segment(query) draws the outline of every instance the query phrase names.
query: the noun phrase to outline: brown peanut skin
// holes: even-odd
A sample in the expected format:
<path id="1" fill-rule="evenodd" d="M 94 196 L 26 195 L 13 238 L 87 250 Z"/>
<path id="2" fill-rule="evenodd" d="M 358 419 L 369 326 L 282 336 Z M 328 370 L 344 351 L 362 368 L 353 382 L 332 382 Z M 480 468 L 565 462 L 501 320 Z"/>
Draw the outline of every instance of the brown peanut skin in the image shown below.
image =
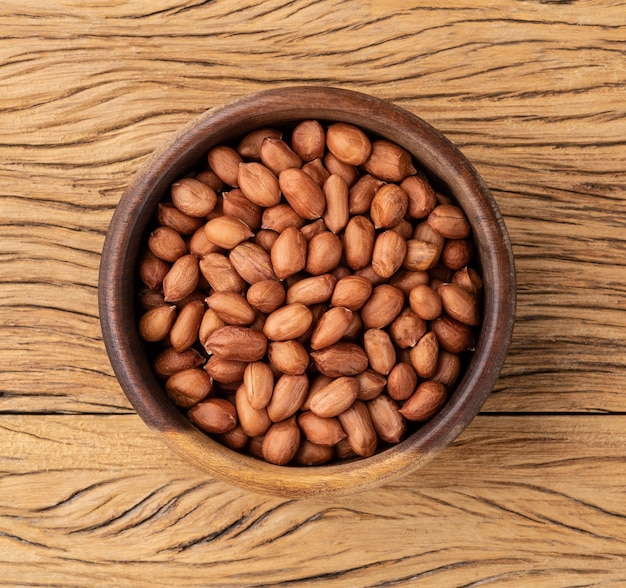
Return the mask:
<path id="1" fill-rule="evenodd" d="M 177 313 L 177 309 L 175 305 L 166 305 L 164 304 L 150 309 L 142 315 L 139 321 L 138 328 L 140 336 L 146 341 L 151 342 L 157 342 L 165 339 L 168 335 L 176 319 Z"/>
<path id="2" fill-rule="evenodd" d="M 441 298 L 437 292 L 431 287 L 425 284 L 414 286 L 409 293 L 409 302 L 411 310 L 421 319 L 429 321 L 436 319 L 441 315 L 442 309 L 442 303 Z"/>
<path id="3" fill-rule="evenodd" d="M 279 282 L 275 280 L 263 280 L 251 285 L 246 292 L 246 298 L 251 306 L 260 312 L 269 314 L 280 307 L 285 301 L 286 293 L 283 285 Z"/>
<path id="4" fill-rule="evenodd" d="M 215 291 L 229 291 L 243 293 L 246 287 L 245 282 L 233 266 L 229 258 L 221 253 L 212 251 L 202 256 L 199 262 L 199 267 L 200 271 L 211 287 Z"/>
<path id="5" fill-rule="evenodd" d="M 267 318 L 264 325 L 263 332 L 267 338 L 273 341 L 286 341 L 296 339 L 305 333 L 311 325 L 313 320 L 313 316 L 309 308 L 299 303 L 294 303 L 283 306 L 271 313 Z"/>
<path id="6" fill-rule="evenodd" d="M 274 387 L 274 376 L 270 367 L 264 362 L 259 361 L 247 363 L 244 369 L 243 376 L 243 381 L 245 388 L 248 401 L 251 406 L 256 409 L 260 409 L 265 408 L 271 399 Z"/>
<path id="7" fill-rule="evenodd" d="M 369 364 L 373 370 L 385 376 L 387 376 L 396 363 L 396 354 L 394 346 L 388 333 L 381 329 L 372 328 L 366 331 L 363 336 L 364 342 L 364 348 L 369 360 Z"/>
<path id="8" fill-rule="evenodd" d="M 309 400 L 309 408 L 315 415 L 325 418 L 335 417 L 352 405 L 357 396 L 359 386 L 357 381 L 351 377 L 342 376 L 331 381 L 330 383 L 316 391 Z"/>
<path id="9" fill-rule="evenodd" d="M 416 170 L 412 164 L 412 159 L 410 153 L 401 147 L 387 140 L 377 140 L 372 142 L 372 146 L 370 155 L 364 164 L 364 168 L 371 174 L 387 182 L 402 182 L 407 176 L 415 174 Z"/>
<path id="10" fill-rule="evenodd" d="M 353 315 L 352 311 L 344 307 L 334 307 L 325 312 L 317 321 L 311 336 L 310 343 L 311 350 L 317 350 L 322 349 L 336 343 L 346 335 L 353 319 Z"/>
<path id="11" fill-rule="evenodd" d="M 308 440 L 319 445 L 333 446 L 346 437 L 346 435 L 339 421 L 336 417 L 320 417 L 309 410 L 301 413 L 298 417 L 298 423 L 302 431 Z"/>
<path id="12" fill-rule="evenodd" d="M 280 202 L 280 190 L 278 179 L 272 170 L 258 162 L 252 162 L 248 163 L 241 163 L 238 168 L 238 179 L 237 181 L 242 192 L 245 196 L 252 204 L 263 207 L 270 207 L 276 205 Z"/>
<path id="13" fill-rule="evenodd" d="M 217 194 L 213 189 L 194 178 L 182 178 L 173 184 L 171 188 L 171 197 L 173 205 L 187 215 L 194 217 L 204 217 L 210 213 L 215 207 L 217 202 Z"/>
<path id="14" fill-rule="evenodd" d="M 245 385 L 241 385 L 236 389 L 235 401 L 239 423 L 244 433 L 250 437 L 256 437 L 265 434 L 272 424 L 270 417 L 266 408 L 255 408 L 249 403 Z"/>
<path id="15" fill-rule="evenodd" d="M 216 381 L 222 383 L 231 384 L 243 380 L 244 371 L 248 363 L 241 361 L 227 360 L 211 355 L 204 366 L 204 369 L 208 375 Z"/>
<path id="16" fill-rule="evenodd" d="M 378 436 L 384 441 L 391 444 L 398 443 L 405 435 L 407 428 L 406 421 L 400 412 L 397 404 L 388 395 L 380 395 L 366 403 L 372 423 Z"/>
<path id="17" fill-rule="evenodd" d="M 211 149 L 207 155 L 207 160 L 211 169 L 224 183 L 234 187 L 238 187 L 238 178 L 239 164 L 243 162 L 241 156 L 233 149 L 227 146 L 220 145 Z"/>
<path id="18" fill-rule="evenodd" d="M 336 234 L 341 232 L 347 224 L 350 218 L 349 205 L 349 192 L 347 183 L 342 177 L 336 174 L 332 174 L 326 180 L 323 185 L 323 189 L 326 199 L 326 209 L 323 216 L 324 223 L 329 230 Z"/>
<path id="19" fill-rule="evenodd" d="M 459 207 L 449 204 L 440 204 L 434 208 L 428 217 L 428 223 L 433 229 L 448 239 L 463 239 L 469 237 L 471 233 L 471 227 L 464 213 Z"/>
<path id="20" fill-rule="evenodd" d="M 308 162 L 323 157 L 326 145 L 326 133 L 322 125 L 317 120 L 307 120 L 298 124 L 292 132 L 291 140 L 292 148 L 303 161 Z"/>
<path id="21" fill-rule="evenodd" d="M 320 445 L 313 443 L 307 439 L 301 439 L 300 445 L 294 457 L 294 462 L 299 465 L 306 466 L 319 466 L 328 462 L 333 458 L 335 453 L 333 447 L 331 446 Z"/>
<path id="22" fill-rule="evenodd" d="M 356 166 L 342 161 L 329 151 L 324 157 L 323 160 L 324 165 L 330 174 L 340 175 L 345 181 L 350 188 L 357 180 L 359 176 L 359 171 Z"/>
<path id="23" fill-rule="evenodd" d="M 160 225 L 170 227 L 182 235 L 191 235 L 200 227 L 204 224 L 204 219 L 190 216 L 182 212 L 171 203 L 166 202 L 158 204 L 157 211 L 157 220 Z"/>
<path id="24" fill-rule="evenodd" d="M 388 382 L 384 376 L 368 368 L 363 372 L 355 376 L 359 384 L 359 389 L 357 393 L 357 399 L 365 401 L 376 397 L 383 391 Z"/>
<path id="25" fill-rule="evenodd" d="M 371 151 L 371 142 L 365 133 L 356 126 L 344 123 L 334 123 L 328 127 L 326 138 L 328 149 L 341 161 L 347 164 L 356 166 L 364 164 L 367 160 Z"/>
<path id="26" fill-rule="evenodd" d="M 324 274 L 322 275 L 305 278 L 297 282 L 288 288 L 286 294 L 286 304 L 300 303 L 309 306 L 325 302 L 330 299 L 337 281 L 334 275 L 330 274 Z"/>
<path id="27" fill-rule="evenodd" d="M 272 246 L 270 252 L 270 256 L 273 267 L 277 277 L 281 280 L 299 272 L 304 269 L 307 263 L 307 259 L 308 243 L 297 227 L 286 227 L 278 237 Z"/>
<path id="28" fill-rule="evenodd" d="M 208 240 L 225 249 L 231 249 L 243 241 L 253 236 L 253 233 L 248 225 L 242 220 L 233 216 L 219 216 L 208 221 L 204 228 L 206 236 Z"/>
<path id="29" fill-rule="evenodd" d="M 408 205 L 408 195 L 401 187 L 396 184 L 390 183 L 382 186 L 375 195 L 372 201 L 370 209 L 370 215 L 376 229 L 386 228 L 390 228 L 396 225 L 402 220 L 406 213 Z"/>
<path id="30" fill-rule="evenodd" d="M 165 384 L 165 389 L 168 396 L 176 405 L 182 408 L 189 408 L 197 404 L 202 401 L 211 393 L 213 386 L 210 376 L 200 368 L 191 368 L 177 372 L 169 377 Z"/>
<path id="31" fill-rule="evenodd" d="M 181 300 L 193 292 L 197 288 L 199 277 L 199 267 L 197 258 L 190 254 L 181 257 L 173 264 L 163 279 L 163 287 L 164 297 L 166 302 L 175 302 Z"/>
<path id="32" fill-rule="evenodd" d="M 289 143 L 278 129 L 251 131 L 234 149 L 223 145 L 212 148 L 206 156 L 211 168 L 171 185 L 172 201 L 159 204 L 156 216 L 160 226 L 152 233 L 139 275 L 149 289 L 141 296 L 145 314 L 166 317 L 144 339 L 172 347 L 158 357 L 154 367 L 172 400 L 189 411 L 190 420 L 231 448 L 246 451 L 273 464 L 321 465 L 333 459 L 374 455 L 380 443 L 398 443 L 407 433 L 407 420 L 425 422 L 438 412 L 460 375 L 462 352 L 473 349 L 482 284 L 481 276 L 468 266 L 474 255 L 469 220 L 451 198 L 436 194 L 425 175 L 415 169 L 410 152 L 386 140 L 373 140 L 353 125 L 306 120 L 294 127 Z M 190 347 L 197 343 L 204 347 L 204 357 Z"/>
<path id="33" fill-rule="evenodd" d="M 398 362 L 391 371 L 387 379 L 387 392 L 392 399 L 398 401 L 403 401 L 408 399 L 413 393 L 417 387 L 418 379 L 416 371 L 410 364 L 403 362 Z"/>
<path id="34" fill-rule="evenodd" d="M 266 408 L 270 419 L 274 422 L 278 422 L 287 419 L 296 413 L 301 407 L 307 394 L 309 385 L 308 376 L 303 374 L 297 375 L 283 374 L 276 382 L 271 399 Z"/>
<path id="35" fill-rule="evenodd" d="M 315 275 L 322 275 L 333 271 L 339 264 L 343 253 L 341 239 L 331 231 L 323 231 L 309 239 L 305 270 L 310 274 Z"/>
<path id="36" fill-rule="evenodd" d="M 408 213 L 412 218 L 417 219 L 427 217 L 437 204 L 437 198 L 435 192 L 425 177 L 418 175 L 413 175 L 404 179 L 400 185 L 407 193 L 409 198 L 408 207 Z"/>
<path id="37" fill-rule="evenodd" d="M 162 226 L 156 228 L 150 235 L 148 242 L 148 247 L 155 256 L 167 262 L 172 263 L 187 253 L 187 246 L 181 235 L 170 227 Z"/>
<path id="38" fill-rule="evenodd" d="M 458 355 L 448 352 L 444 350 L 440 350 L 437 368 L 432 377 L 433 380 L 441 382 L 450 391 L 460 375 L 461 367 L 461 361 Z"/>
<path id="39" fill-rule="evenodd" d="M 368 212 L 375 194 L 384 183 L 383 181 L 369 174 L 365 174 L 349 189 L 349 212 L 353 215 L 363 214 Z"/>
<path id="40" fill-rule="evenodd" d="M 353 216 L 347 224 L 344 232 L 343 241 L 344 255 L 348 266 L 355 270 L 362 268 L 368 265 L 371 261 L 372 254 L 375 240 L 375 229 L 373 224 L 366 216 Z"/>
<path id="41" fill-rule="evenodd" d="M 446 399 L 446 388 L 442 383 L 429 380 L 420 384 L 414 393 L 403 405 L 399 412 L 407 419 L 418 422 L 423 422 L 431 419 L 443 405 Z"/>
<path id="42" fill-rule="evenodd" d="M 402 349 L 413 347 L 422 336 L 427 332 L 428 328 L 426 321 L 418 316 L 409 308 L 405 308 L 400 314 L 389 326 L 389 332 L 393 341 L 396 346 Z"/>
<path id="43" fill-rule="evenodd" d="M 203 301 L 199 300 L 191 300 L 182 307 L 170 331 L 170 341 L 175 350 L 179 353 L 189 348 L 195 343 L 198 338 L 200 327 L 205 310 L 205 305 Z"/>
<path id="44" fill-rule="evenodd" d="M 201 366 L 205 363 L 205 359 L 194 349 L 188 349 L 180 353 L 175 351 L 174 347 L 169 347 L 156 356 L 153 362 L 153 366 L 158 379 L 165 380 L 175 373 L 182 370 Z"/>
<path id="45" fill-rule="evenodd" d="M 238 153 L 242 158 L 260 161 L 260 149 L 264 139 L 269 138 L 282 139 L 282 133 L 280 130 L 266 127 L 254 130 L 245 135 L 238 145 L 236 149 Z"/>
<path id="46" fill-rule="evenodd" d="M 289 169 L 299 169 L 302 164 L 302 160 L 298 154 L 294 152 L 290 146 L 284 140 L 271 137 L 266 137 L 263 141 L 260 148 L 260 154 L 261 160 L 274 174 L 278 175 L 283 171 Z"/>
<path id="47" fill-rule="evenodd" d="M 271 366 L 283 374 L 296 375 L 304 374 L 309 364 L 310 360 L 309 354 L 303 345 L 298 340 L 290 340 L 286 341 L 273 341 L 269 343 L 267 350 L 267 358 Z"/>
<path id="48" fill-rule="evenodd" d="M 315 159 L 304 163 L 301 169 L 308 175 L 309 175 L 321 188 L 330 175 L 329 171 L 325 168 L 321 158 L 317 158 Z"/>
<path id="49" fill-rule="evenodd" d="M 393 322 L 400 313 L 402 309 L 404 301 L 404 296 L 401 291 L 393 286 L 386 284 L 382 284 L 374 288 L 374 289 L 369 299 L 362 308 L 360 313 L 364 324 L 367 328 L 383 328 Z"/>
<path id="50" fill-rule="evenodd" d="M 446 315 L 442 315 L 431 323 L 431 327 L 436 336 L 439 343 L 442 348 L 451 353 L 457 354 L 466 351 L 470 351 L 474 349 L 474 334 L 471 327 L 452 318 Z"/>
<path id="51" fill-rule="evenodd" d="M 372 269 L 379 275 L 384 278 L 390 278 L 399 270 L 403 263 L 407 252 L 406 240 L 395 230 L 389 230 L 380 234 L 375 240 L 372 256 Z"/>
<path id="52" fill-rule="evenodd" d="M 243 361 L 258 361 L 264 356 L 267 348 L 267 339 L 261 332 L 245 327 L 231 326 L 227 325 L 210 334 L 204 346 L 213 353 L 224 359 Z"/>
<path id="53" fill-rule="evenodd" d="M 457 284 L 451 283 L 444 283 L 439 287 L 437 291 L 440 296 L 442 301 L 443 309 L 453 318 L 467 325 L 476 326 L 480 323 L 480 317 L 476 297 L 466 290 Z"/>
<path id="54" fill-rule="evenodd" d="M 340 342 L 319 351 L 312 352 L 311 356 L 318 371 L 325 375 L 332 377 L 353 376 L 362 372 L 367 368 L 368 360 L 364 350 L 357 344 L 345 342 Z"/>
<path id="55" fill-rule="evenodd" d="M 237 414 L 235 406 L 227 400 L 222 398 L 210 398 L 192 407 L 188 413 L 188 418 L 201 429 L 209 433 L 218 434 L 225 433 L 235 428 L 237 424 Z"/>
<path id="56" fill-rule="evenodd" d="M 256 318 L 256 312 L 246 299 L 239 292 L 225 291 L 222 292 L 215 292 L 205 299 L 207 306 L 215 311 L 220 318 L 227 324 L 245 326 L 252 324 Z"/>
<path id="57" fill-rule="evenodd" d="M 297 214 L 303 218 L 312 220 L 321 217 L 325 209 L 325 197 L 321 187 L 308 175 L 300 169 L 292 167 L 281 171 L 279 177 L 279 186 L 285 197 Z"/>
<path id="58" fill-rule="evenodd" d="M 239 424 L 235 428 L 228 432 L 217 435 L 218 440 L 231 449 L 238 451 L 243 451 L 248 443 L 250 438 L 244 432 Z"/>
<path id="59" fill-rule="evenodd" d="M 417 343 L 410 351 L 410 357 L 411 363 L 418 376 L 422 378 L 431 378 L 434 374 L 436 370 L 438 362 L 439 346 L 435 333 L 429 330 Z"/>
<path id="60" fill-rule="evenodd" d="M 266 208 L 262 211 L 261 228 L 265 230 L 272 230 L 280 234 L 288 227 L 294 227 L 299 229 L 305 224 L 305 220 L 296 213 L 290 205 L 284 203 L 280 203 Z"/>
<path id="61" fill-rule="evenodd" d="M 236 188 L 222 194 L 222 211 L 225 216 L 233 216 L 241 219 L 249 226 L 252 231 L 258 231 L 261 227 L 261 221 L 262 207 L 250 201 L 240 189 Z"/>
<path id="62" fill-rule="evenodd" d="M 355 453 L 363 457 L 369 457 L 375 453 L 378 443 L 378 438 L 366 405 L 361 401 L 356 399 L 352 406 L 337 416 L 346 434 L 348 443 Z"/>
<path id="63" fill-rule="evenodd" d="M 239 275 L 247 284 L 252 285 L 257 282 L 269 279 L 277 279 L 271 263 L 270 254 L 259 245 L 255 243 L 247 241 L 238 245 L 231 250 L 229 256 L 229 260 Z"/>
<path id="64" fill-rule="evenodd" d="M 330 303 L 332 307 L 345 307 L 352 311 L 356 311 L 360 309 L 370 297 L 372 290 L 372 285 L 370 281 L 363 277 L 354 275 L 347 275 L 337 281 L 333 291 Z"/>
<path id="65" fill-rule="evenodd" d="M 265 434 L 262 444 L 262 454 L 264 459 L 268 462 L 277 465 L 284 465 L 290 462 L 294 457 L 299 447 L 301 434 L 294 415 L 291 418 L 272 425 Z"/>

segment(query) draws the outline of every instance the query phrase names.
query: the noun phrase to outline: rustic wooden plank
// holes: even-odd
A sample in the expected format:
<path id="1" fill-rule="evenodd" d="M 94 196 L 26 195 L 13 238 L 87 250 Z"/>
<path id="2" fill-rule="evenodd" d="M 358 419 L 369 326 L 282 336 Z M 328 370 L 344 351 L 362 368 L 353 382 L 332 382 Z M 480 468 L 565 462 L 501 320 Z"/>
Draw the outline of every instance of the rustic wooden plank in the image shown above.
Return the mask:
<path id="1" fill-rule="evenodd" d="M 3 44 L 5 73 L 15 83 L 5 86 L 1 156 L 7 162 L 0 174 L 6 193 L 2 200 L 3 216 L 2 300 L 13 309 L 30 315 L 37 324 L 49 322 L 49 312 L 21 304 L 24 299 L 75 311 L 80 316 L 95 316 L 97 255 L 113 208 L 130 177 L 147 154 L 175 128 L 205 108 L 273 83 L 334 83 L 384 96 L 426 117 L 456 140 L 492 186 L 508 223 L 517 257 L 520 287 L 518 325 L 503 380 L 487 406 L 488 410 L 577 411 L 623 411 L 624 401 L 618 391 L 626 379 L 622 349 L 614 344 L 624 340 L 619 272 L 623 251 L 622 227 L 623 185 L 618 172 L 624 129 L 623 72 L 610 66 L 610 56 L 618 57 L 623 31 L 615 25 L 611 2 L 591 12 L 577 4 L 557 7 L 528 3 L 501 14 L 486 13 L 488 2 L 470 8 L 452 3 L 439 12 L 409 3 L 395 13 L 377 3 L 328 3 L 305 37 L 300 26 L 308 20 L 313 6 L 301 1 L 288 8 L 278 3 L 240 3 L 235 10 L 219 4 L 185 8 L 174 2 L 163 2 L 141 17 L 151 26 L 149 36 L 136 28 L 138 7 L 62 11 L 35 3 L 11 31 L 12 43 Z M 13 392 L 32 387 L 30 379 L 9 385 L 6 410 L 42 410 L 40 395 L 50 389 L 52 410 L 58 399 L 58 386 L 41 385 L 36 406 L 28 395 Z M 18 335 L 29 342 L 30 359 L 47 372 L 57 361 L 40 333 L 24 329 Z M 205 43 L 204 37 L 211 37 L 210 54 L 216 61 L 188 60 L 189 44 Z M 250 78 L 244 71 L 262 72 L 269 53 L 275 65 L 270 79 Z M 107 384 L 71 378 L 67 388 L 98 389 Z M 300 57 L 307 65 L 297 78 L 280 77 Z M 577 392 L 580 369 L 590 376 L 584 393 Z M 64 34 L 68 28 L 89 27 L 90 36 Z M 606 74 L 602 83 L 587 85 L 589 72 Z M 243 29 L 237 9 L 255 16 Z M 71 401 L 59 410 L 90 410 Z M 3 339 L 9 347 L 18 334 L 12 330 Z M 101 348 L 94 363 L 107 365 Z M 49 273 L 56 277 L 53 285 L 40 278 Z M 320 39 L 334 39 L 319 52 Z M 113 406 L 125 403 L 117 390 Z M 192 13 L 196 28 L 190 34 L 188 23 Z M 164 57 L 154 57 L 165 43 Z M 3 18 L 13 23 L 10 9 Z M 78 346 L 65 355 L 81 353 Z M 54 83 L 62 74 L 64 86 Z"/>
<path id="2" fill-rule="evenodd" d="M 25 584 L 87 586 L 104 577 L 109 585 L 157 586 L 170 585 L 206 586 L 208 573 L 213 586 L 344 585 L 478 586 L 483 584 L 552 586 L 585 583 L 616 585 L 625 580 L 626 506 L 623 479 L 608 472 L 623 471 L 626 422 L 623 416 L 535 417 L 479 417 L 451 448 L 422 469 L 387 487 L 352 497 L 295 501 L 250 494 L 205 477 L 171 454 L 135 416 L 0 416 L 0 472 L 0 572 Z"/>

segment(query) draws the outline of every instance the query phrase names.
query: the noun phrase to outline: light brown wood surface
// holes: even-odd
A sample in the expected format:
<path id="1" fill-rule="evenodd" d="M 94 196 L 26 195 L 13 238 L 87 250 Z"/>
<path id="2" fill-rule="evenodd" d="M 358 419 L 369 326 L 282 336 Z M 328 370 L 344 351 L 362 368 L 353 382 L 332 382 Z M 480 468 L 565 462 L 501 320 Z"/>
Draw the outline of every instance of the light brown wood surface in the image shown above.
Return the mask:
<path id="1" fill-rule="evenodd" d="M 1 586 L 457 586 L 625 586 L 626 576 L 626 6 L 618 1 L 419 2 L 275 0 L 30 2 L 5 0 L 0 7 L 0 580 Z M 165 448 L 135 414 L 114 377 L 102 341 L 97 310 L 98 264 L 108 223 L 121 194 L 144 159 L 176 129 L 202 111 L 254 91 L 294 84 L 332 85 L 366 92 L 408 108 L 447 134 L 473 162 L 495 195 L 510 233 L 518 269 L 518 312 L 511 350 L 496 388 L 477 419 L 439 458 L 397 483 L 353 497 L 296 501 L 251 494 L 206 477 Z"/>

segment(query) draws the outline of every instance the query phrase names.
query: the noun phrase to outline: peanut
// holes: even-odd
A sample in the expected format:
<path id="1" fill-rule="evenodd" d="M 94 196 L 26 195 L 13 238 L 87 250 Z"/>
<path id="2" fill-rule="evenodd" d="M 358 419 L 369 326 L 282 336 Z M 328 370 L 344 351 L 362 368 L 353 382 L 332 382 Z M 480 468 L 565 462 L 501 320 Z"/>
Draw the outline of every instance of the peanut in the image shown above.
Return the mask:
<path id="1" fill-rule="evenodd" d="M 274 388 L 271 399 L 266 408 L 270 419 L 274 422 L 280 422 L 294 415 L 300 408 L 307 394 L 309 383 L 308 376 L 301 374 L 297 375 L 287 374 L 283 374 L 277 381 Z"/>
<path id="2" fill-rule="evenodd" d="M 211 378 L 206 372 L 198 368 L 190 368 L 173 373 L 165 383 L 164 387 L 169 398 L 178 406 L 184 408 L 189 408 L 204 400 L 211 392 L 213 385 Z"/>
<path id="3" fill-rule="evenodd" d="M 248 399 L 245 385 L 239 385 L 235 393 L 235 403 L 239 424 L 246 435 L 250 437 L 256 437 L 265 434 L 270 427 L 272 423 L 266 407 L 256 408 L 251 405 Z"/>
<path id="4" fill-rule="evenodd" d="M 187 246 L 180 233 L 170 227 L 162 226 L 155 229 L 151 234 L 148 240 L 148 247 L 153 254 L 160 259 L 172 263 L 187 253 Z"/>
<path id="5" fill-rule="evenodd" d="M 204 217 L 210 213 L 214 208 L 217 202 L 217 194 L 213 189 L 194 178 L 184 178 L 171 185 L 171 196 L 172 202 L 177 209 L 186 214 L 193 217 Z"/>
<path id="6" fill-rule="evenodd" d="M 310 238 L 308 245 L 308 255 L 305 268 L 308 273 L 312 275 L 320 275 L 328 273 L 335 269 L 338 265 L 341 259 L 342 253 L 342 245 L 338 236 L 332 232 L 328 231 L 323 231 Z"/>
<path id="7" fill-rule="evenodd" d="M 324 223 L 329 230 L 336 234 L 341 232 L 345 227 L 349 220 L 349 214 L 348 197 L 349 193 L 347 184 L 343 178 L 337 174 L 333 174 L 328 177 L 323 185 L 323 189 L 326 199 L 326 209 L 323 216 Z"/>
<path id="8" fill-rule="evenodd" d="M 372 148 L 370 140 L 363 131 L 356 126 L 344 123 L 336 123 L 328 126 L 326 140 L 329 151 L 335 155 L 339 160 L 347 164 L 357 166 L 365 163 L 369 156 Z"/>
<path id="9" fill-rule="evenodd" d="M 177 315 L 177 309 L 175 305 L 164 305 L 152 308 L 142 315 L 139 321 L 138 327 L 140 335 L 143 339 L 149 342 L 157 342 L 163 340 L 168 335 Z"/>
<path id="10" fill-rule="evenodd" d="M 254 203 L 248 198 L 244 194 L 241 189 L 235 188 L 222 194 L 222 213 L 226 216 L 236 217 L 244 221 L 252 231 L 256 231 L 261 227 L 261 221 L 262 209 L 260 205 Z"/>
<path id="11" fill-rule="evenodd" d="M 292 148 L 299 156 L 303 161 L 308 162 L 323 157 L 325 149 L 326 137 L 326 132 L 320 123 L 315 120 L 307 120 L 298 124 L 294 130 L 291 138 Z"/>
<path id="12" fill-rule="evenodd" d="M 267 359 L 270 363 L 278 372 L 283 374 L 298 375 L 303 374 L 306 370 L 309 364 L 310 360 L 309 354 L 303 345 L 298 340 L 290 340 L 286 341 L 274 341 L 269 343 L 267 351 Z"/>
<path id="13" fill-rule="evenodd" d="M 252 203 L 262 207 L 270 207 L 276 205 L 280 202 L 280 190 L 277 177 L 273 172 L 264 165 L 258 162 L 252 162 L 248 163 L 241 163 L 238 167 L 238 182 L 241 190 L 245 197 Z"/>
<path id="14" fill-rule="evenodd" d="M 294 415 L 288 419 L 271 425 L 264 437 L 262 444 L 262 454 L 264 459 L 268 462 L 277 465 L 284 465 L 290 462 L 295 455 L 299 447 L 301 434 Z"/>
<path id="15" fill-rule="evenodd" d="M 283 171 L 287 169 L 299 169 L 302 164 L 302 160 L 291 148 L 286 142 L 281 139 L 266 137 L 261 144 L 260 153 L 261 160 L 274 174 L 278 175 Z"/>
<path id="16" fill-rule="evenodd" d="M 187 414 L 190 420 L 200 428 L 209 433 L 225 433 L 235 428 L 237 424 L 237 412 L 235 406 L 225 399 L 221 398 L 209 398 L 191 407 Z"/>
<path id="17" fill-rule="evenodd" d="M 272 128 L 261 128 L 252 131 L 245 136 L 243 138 L 239 143 L 236 150 L 242 158 L 254 160 L 260 160 L 260 149 L 264 139 L 269 138 L 282 139 L 282 133 L 280 130 Z"/>
<path id="18" fill-rule="evenodd" d="M 269 366 L 265 362 L 258 361 L 249 363 L 245 367 L 243 375 L 243 381 L 248 401 L 253 408 L 258 409 L 265 408 L 271 400 L 274 387 L 274 376 Z"/>
<path id="19" fill-rule="evenodd" d="M 270 253 L 271 261 L 275 272 L 280 281 L 303 270 L 307 263 L 307 255 L 308 245 L 306 240 L 297 227 L 289 226 L 282 231 L 272 246 Z"/>

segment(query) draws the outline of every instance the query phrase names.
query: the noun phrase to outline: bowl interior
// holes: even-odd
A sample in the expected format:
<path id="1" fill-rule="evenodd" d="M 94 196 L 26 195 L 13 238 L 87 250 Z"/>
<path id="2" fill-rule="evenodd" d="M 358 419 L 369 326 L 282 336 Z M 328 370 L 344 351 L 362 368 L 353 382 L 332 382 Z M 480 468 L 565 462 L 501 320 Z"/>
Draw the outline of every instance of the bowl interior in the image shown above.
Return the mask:
<path id="1" fill-rule="evenodd" d="M 420 467 L 453 441 L 477 414 L 494 386 L 507 352 L 513 328 L 516 289 L 513 256 L 507 231 L 495 201 L 472 165 L 450 141 L 420 118 L 388 102 L 352 91 L 320 87 L 290 87 L 263 92 L 201 114 L 155 151 L 133 179 L 117 206 L 107 234 L 100 267 L 99 300 L 103 336 L 112 364 L 122 388 L 141 418 L 183 457 L 212 475 L 254 491 L 293 497 L 350 493 L 378 486 Z M 484 284 L 483 319 L 474 353 L 460 382 L 440 412 L 406 440 L 369 458 L 309 468 L 275 466 L 228 449 L 194 427 L 168 399 L 152 371 L 146 349 L 138 335 L 135 320 L 135 270 L 142 241 L 156 208 L 173 181 L 193 169 L 214 145 L 229 143 L 257 127 L 290 125 L 304 119 L 347 122 L 395 142 L 411 152 L 420 167 L 436 185 L 443 184 L 465 212 L 471 224 Z"/>

